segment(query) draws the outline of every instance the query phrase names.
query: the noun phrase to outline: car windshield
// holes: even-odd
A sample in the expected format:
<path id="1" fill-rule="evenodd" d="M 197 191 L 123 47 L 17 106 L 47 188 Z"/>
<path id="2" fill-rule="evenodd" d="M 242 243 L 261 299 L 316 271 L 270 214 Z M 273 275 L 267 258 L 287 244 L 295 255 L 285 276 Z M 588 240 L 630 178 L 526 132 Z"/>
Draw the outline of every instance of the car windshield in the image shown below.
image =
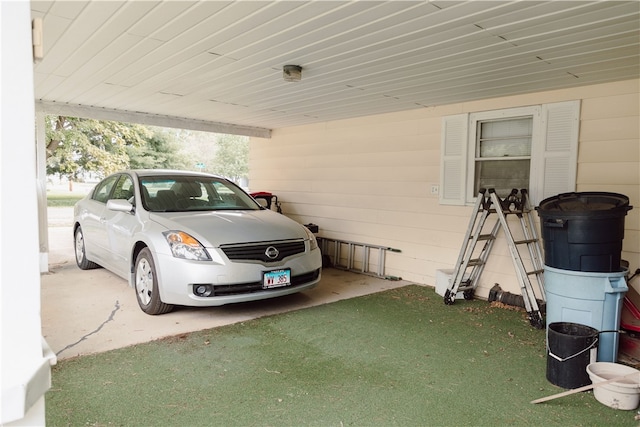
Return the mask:
<path id="1" fill-rule="evenodd" d="M 204 211 L 217 210 L 259 210 L 260 206 L 247 194 L 237 186 L 229 181 L 213 177 L 172 175 L 170 176 L 155 176 L 141 177 L 140 182 L 143 206 L 148 210 L 154 212 Z"/>

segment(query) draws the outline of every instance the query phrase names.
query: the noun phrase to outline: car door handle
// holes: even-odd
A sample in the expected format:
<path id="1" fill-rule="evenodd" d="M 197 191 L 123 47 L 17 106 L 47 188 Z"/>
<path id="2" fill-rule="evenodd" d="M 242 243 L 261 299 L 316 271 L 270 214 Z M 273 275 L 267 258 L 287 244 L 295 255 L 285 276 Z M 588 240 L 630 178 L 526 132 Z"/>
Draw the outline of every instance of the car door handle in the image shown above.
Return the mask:
<path id="1" fill-rule="evenodd" d="M 106 217 L 102 217 L 98 220 L 101 221 L 99 222 L 103 224 L 107 222 L 106 219 Z"/>

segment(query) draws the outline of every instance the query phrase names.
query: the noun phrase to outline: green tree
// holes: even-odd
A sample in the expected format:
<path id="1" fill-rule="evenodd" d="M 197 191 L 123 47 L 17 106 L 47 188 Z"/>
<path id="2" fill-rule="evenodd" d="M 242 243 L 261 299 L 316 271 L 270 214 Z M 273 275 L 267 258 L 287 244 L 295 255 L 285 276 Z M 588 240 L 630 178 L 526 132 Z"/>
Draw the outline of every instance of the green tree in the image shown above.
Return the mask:
<path id="1" fill-rule="evenodd" d="M 218 134 L 209 132 L 188 130 L 182 129 L 176 131 L 175 135 L 179 142 L 183 152 L 189 155 L 191 162 L 186 169 L 208 172 L 212 172 L 212 163 L 217 151 L 216 140 Z M 202 167 L 196 165 L 203 165 Z"/>
<path id="2" fill-rule="evenodd" d="M 46 123 L 46 130 L 47 174 L 58 174 L 67 178 L 71 181 L 76 180 L 85 172 L 94 172 L 102 176 L 129 167 L 129 157 L 126 150 L 127 146 L 142 147 L 152 135 L 152 131 L 143 125 L 63 116 L 47 116 Z"/>
<path id="3" fill-rule="evenodd" d="M 213 171 L 217 174 L 225 176 L 237 182 L 242 178 L 248 177 L 249 138 L 244 136 L 224 134 L 218 134 L 216 141 L 217 150 L 212 166 Z"/>
<path id="4" fill-rule="evenodd" d="M 140 145 L 126 145 L 126 152 L 129 157 L 129 167 L 133 168 L 148 169 L 156 169 L 160 168 L 173 169 L 188 169 L 194 162 L 190 156 L 181 152 L 178 140 L 178 130 L 163 128 L 152 128 L 153 134 L 149 140 L 144 144 Z"/>
<path id="5" fill-rule="evenodd" d="M 91 172 L 104 176 L 116 171 L 128 168 L 140 168 L 197 169 L 196 164 L 205 164 L 204 170 L 213 172 L 237 181 L 248 176 L 248 138 L 241 136 L 165 128 L 151 127 L 135 124 L 61 116 L 47 116 L 46 122 L 47 154 L 47 174 L 57 174 L 68 179 L 70 183 L 79 179 L 83 174 Z"/>

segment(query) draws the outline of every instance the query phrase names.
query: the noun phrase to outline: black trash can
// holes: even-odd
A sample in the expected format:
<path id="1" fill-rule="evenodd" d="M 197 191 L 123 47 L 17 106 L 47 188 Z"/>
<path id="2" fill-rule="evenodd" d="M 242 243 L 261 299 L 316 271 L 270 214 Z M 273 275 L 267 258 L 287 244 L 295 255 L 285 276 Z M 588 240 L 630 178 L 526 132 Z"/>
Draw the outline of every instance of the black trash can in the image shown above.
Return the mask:
<path id="1" fill-rule="evenodd" d="M 536 208 L 540 217 L 544 251 L 544 261 L 547 266 L 560 269 L 587 272 L 621 272 L 621 262 L 622 242 L 624 235 L 624 221 L 628 211 L 632 209 L 627 196 L 615 193 L 597 192 L 564 193 L 544 200 Z"/>

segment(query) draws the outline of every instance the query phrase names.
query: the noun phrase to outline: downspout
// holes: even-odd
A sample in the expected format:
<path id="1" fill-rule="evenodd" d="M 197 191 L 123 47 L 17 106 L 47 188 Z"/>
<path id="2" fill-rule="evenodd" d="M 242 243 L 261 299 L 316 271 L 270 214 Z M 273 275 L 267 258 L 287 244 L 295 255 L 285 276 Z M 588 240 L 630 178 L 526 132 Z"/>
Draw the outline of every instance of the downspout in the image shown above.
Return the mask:
<path id="1" fill-rule="evenodd" d="M 36 183 L 38 207 L 40 266 L 40 273 L 46 273 L 49 271 L 48 264 L 49 247 L 48 236 L 48 223 L 46 183 L 47 185 L 46 160 L 46 152 L 45 113 L 39 110 L 36 114 Z"/>

